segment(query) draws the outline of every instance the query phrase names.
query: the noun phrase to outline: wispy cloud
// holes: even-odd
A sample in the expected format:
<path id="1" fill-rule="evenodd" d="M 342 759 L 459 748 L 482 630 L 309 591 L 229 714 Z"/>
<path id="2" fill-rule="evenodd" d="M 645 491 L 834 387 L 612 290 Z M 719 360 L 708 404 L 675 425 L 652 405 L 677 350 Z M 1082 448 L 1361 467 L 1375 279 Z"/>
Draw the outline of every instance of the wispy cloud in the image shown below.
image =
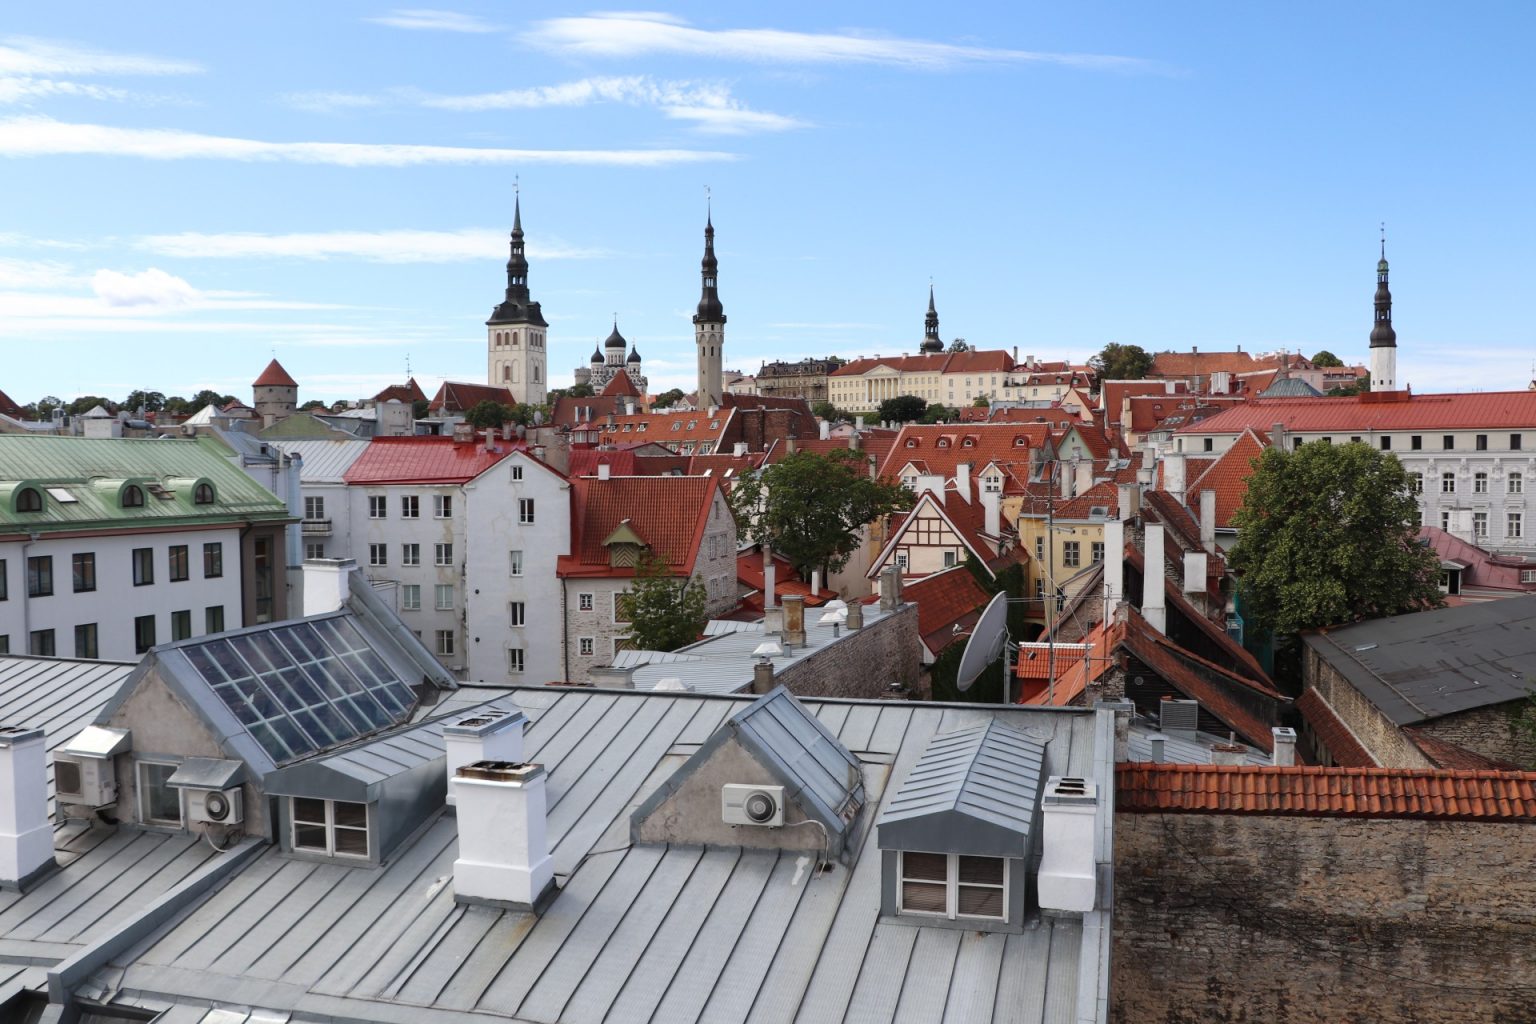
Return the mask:
<path id="1" fill-rule="evenodd" d="M 345 231 L 279 234 L 243 233 L 187 233 L 147 236 L 136 243 L 137 248 L 164 255 L 185 258 L 293 258 L 315 260 L 350 258 L 389 264 L 442 263 L 493 259 L 505 253 L 508 237 L 503 229 L 469 228 L 453 231 L 401 230 L 371 231 Z M 607 249 L 566 246 L 557 242 L 528 246 L 529 256 L 540 260 L 601 258 L 613 254 Z"/>
<path id="2" fill-rule="evenodd" d="M 77 284 L 81 278 L 67 264 L 52 260 L 27 260 L 0 256 L 0 288 L 58 288 Z"/>
<path id="3" fill-rule="evenodd" d="M 482 34 L 500 31 L 499 27 L 477 16 L 458 12 L 429 9 L 397 9 L 384 16 L 365 19 L 370 22 L 400 29 Z"/>
<path id="4" fill-rule="evenodd" d="M 137 273 L 129 274 L 105 269 L 97 271 L 92 278 L 92 286 L 97 298 L 110 307 L 152 307 L 159 308 L 189 306 L 200 299 L 199 291 L 183 279 L 154 267 Z"/>
<path id="5" fill-rule="evenodd" d="M 289 106 L 302 111 L 313 113 L 334 113 L 352 110 L 375 108 L 383 105 L 384 101 L 380 96 L 330 91 L 313 91 L 286 94 L 280 98 Z"/>
<path id="6" fill-rule="evenodd" d="M 733 160 L 733 153 L 676 149 L 638 150 L 538 150 L 406 144 L 370 144 L 323 142 L 277 142 L 221 136 L 167 129 L 140 129 L 61 122 L 40 115 L 0 119 L 0 156 L 88 155 L 125 156 L 162 160 L 185 159 L 216 159 L 255 162 L 285 162 L 360 167 L 389 167 L 464 164 L 555 164 L 601 166 L 653 166 Z"/>
<path id="7" fill-rule="evenodd" d="M 120 101 L 128 99 L 131 95 L 127 90 L 114 87 L 52 79 L 25 77 L 0 77 L 0 105 L 17 105 L 57 97 L 74 97 L 101 100 Z"/>
<path id="8" fill-rule="evenodd" d="M 1092 70 L 1143 71 L 1156 67 L 1149 61 L 1123 56 L 1046 52 L 971 46 L 859 33 L 808 33 L 769 29 L 700 30 L 675 17 L 641 12 L 617 12 L 545 20 L 523 36 L 530 44 L 556 51 L 591 57 L 631 57 L 652 54 L 671 54 L 699 58 L 770 63 L 856 63 L 932 69 L 943 69 L 966 64 L 1045 63 Z"/>
<path id="9" fill-rule="evenodd" d="M 81 76 L 104 75 L 155 76 L 201 73 L 202 65 L 190 61 L 149 56 L 108 53 L 30 37 L 11 36 L 0 38 L 0 76 Z"/>

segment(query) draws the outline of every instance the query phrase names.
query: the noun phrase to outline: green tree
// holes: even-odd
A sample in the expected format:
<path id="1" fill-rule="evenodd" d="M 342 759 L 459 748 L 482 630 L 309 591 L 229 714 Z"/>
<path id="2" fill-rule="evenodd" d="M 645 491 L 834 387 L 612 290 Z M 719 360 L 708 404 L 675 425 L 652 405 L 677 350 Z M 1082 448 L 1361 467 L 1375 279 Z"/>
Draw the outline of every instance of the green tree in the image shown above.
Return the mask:
<path id="1" fill-rule="evenodd" d="M 646 650 L 671 651 L 698 640 L 707 621 L 705 588 L 700 582 L 688 577 L 675 576 L 666 562 L 646 552 L 642 557 L 631 588 L 621 601 L 621 607 L 630 621 L 631 639 L 636 648 Z"/>
<path id="2" fill-rule="evenodd" d="M 970 345 L 962 338 L 955 338 L 948 347 L 947 351 L 951 353 L 968 352 L 972 350 Z"/>
<path id="3" fill-rule="evenodd" d="M 828 574 L 844 566 L 861 542 L 862 527 L 910 505 L 912 494 L 900 485 L 870 476 L 863 454 L 840 448 L 824 455 L 805 451 L 793 453 L 778 462 L 738 477 L 728 496 L 742 533 L 769 542 L 775 553 L 784 556 L 806 577 L 817 568 Z"/>
<path id="4" fill-rule="evenodd" d="M 1254 463 L 1243 504 L 1232 519 L 1240 534 L 1228 560 L 1239 576 L 1246 616 L 1259 628 L 1282 634 L 1440 606 L 1438 555 L 1417 539 L 1417 504 L 1407 475 L 1395 456 L 1361 443 L 1333 445 L 1313 441 L 1291 452 L 1269 448 Z"/>
<path id="5" fill-rule="evenodd" d="M 430 411 L 430 401 L 426 399 L 419 399 L 412 402 L 412 413 L 414 419 L 423 419 L 427 417 Z"/>
<path id="6" fill-rule="evenodd" d="M 146 412 L 157 412 L 164 408 L 166 403 L 166 398 L 163 393 L 156 391 L 135 390 L 129 394 L 122 404 L 124 408 L 136 411 L 142 406 Z"/>
<path id="7" fill-rule="evenodd" d="M 85 395 L 78 397 L 66 406 L 66 412 L 72 416 L 84 414 L 99 405 L 105 407 L 110 413 L 117 408 L 117 404 L 102 396 L 90 395 Z"/>
<path id="8" fill-rule="evenodd" d="M 63 401 L 56 396 L 48 395 L 40 399 L 29 407 L 31 411 L 35 412 L 37 419 L 44 420 L 49 418 L 54 410 L 64 407 Z"/>
<path id="9" fill-rule="evenodd" d="M 927 408 L 926 400 L 912 395 L 900 395 L 884 400 L 878 409 L 878 419 L 882 422 L 906 423 L 921 419 Z"/>
<path id="10" fill-rule="evenodd" d="M 958 410 L 936 403 L 927 408 L 920 420 L 921 423 L 930 424 L 953 421 L 957 420 L 959 415 Z"/>
<path id="11" fill-rule="evenodd" d="M 515 419 L 515 410 L 509 404 L 488 400 L 483 400 L 467 411 L 464 420 L 479 429 L 495 428 Z"/>
<path id="12" fill-rule="evenodd" d="M 838 409 L 829 401 L 824 400 L 812 404 L 811 409 L 813 414 L 819 418 L 831 422 L 842 420 L 852 420 L 851 416 L 842 410 Z"/>
<path id="13" fill-rule="evenodd" d="M 657 410 L 667 408 L 684 398 L 685 394 L 681 389 L 673 388 L 656 397 L 652 405 L 653 409 Z"/>
<path id="14" fill-rule="evenodd" d="M 172 416 L 184 416 L 196 411 L 185 397 L 177 395 L 166 397 L 163 411 Z"/>
<path id="15" fill-rule="evenodd" d="M 590 383 L 578 383 L 565 390 L 566 395 L 573 398 L 594 397 L 596 393 L 594 389 Z"/>
<path id="16" fill-rule="evenodd" d="M 973 407 L 980 408 L 990 408 L 992 399 L 986 395 L 978 395 L 972 404 Z"/>
<path id="17" fill-rule="evenodd" d="M 1345 365 L 1341 359 L 1330 351 L 1323 350 L 1312 356 L 1311 361 L 1315 367 L 1341 367 Z"/>
<path id="18" fill-rule="evenodd" d="M 1144 378 L 1151 369 L 1153 357 L 1139 346 L 1108 343 L 1098 354 L 1090 358 L 1089 363 L 1100 381 L 1111 380 L 1136 380 Z"/>
<path id="19" fill-rule="evenodd" d="M 323 401 L 316 398 L 306 402 L 299 407 L 299 411 L 304 412 L 309 412 L 318 411 L 326 413 L 330 411 L 328 405 Z"/>
<path id="20" fill-rule="evenodd" d="M 190 401 L 193 411 L 197 411 L 210 404 L 221 408 L 234 400 L 234 396 L 222 395 L 212 389 L 202 389 Z"/>

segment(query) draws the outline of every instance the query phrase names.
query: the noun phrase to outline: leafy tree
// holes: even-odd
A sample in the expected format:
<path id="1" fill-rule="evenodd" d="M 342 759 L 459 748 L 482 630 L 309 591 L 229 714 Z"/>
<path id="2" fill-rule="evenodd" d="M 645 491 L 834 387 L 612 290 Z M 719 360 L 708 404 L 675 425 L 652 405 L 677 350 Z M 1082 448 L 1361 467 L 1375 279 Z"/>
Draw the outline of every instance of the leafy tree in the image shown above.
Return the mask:
<path id="1" fill-rule="evenodd" d="M 102 396 L 86 395 L 78 397 L 66 406 L 66 412 L 72 416 L 84 414 L 99 405 L 104 407 L 110 412 L 117 408 L 117 404 Z"/>
<path id="2" fill-rule="evenodd" d="M 190 403 L 194 411 L 199 410 L 204 407 L 211 404 L 221 408 L 234 400 L 234 396 L 228 395 L 221 395 L 212 389 L 203 389 L 193 396 Z"/>
<path id="3" fill-rule="evenodd" d="M 882 422 L 906 423 L 921 419 L 928 405 L 924 399 L 911 395 L 901 395 L 882 401 L 878 411 L 878 419 Z"/>
<path id="4" fill-rule="evenodd" d="M 978 395 L 972 404 L 973 407 L 980 408 L 990 408 L 992 400 L 988 395 Z"/>
<path id="5" fill-rule="evenodd" d="M 862 527 L 910 504 L 912 495 L 903 486 L 870 476 L 862 454 L 840 448 L 824 455 L 800 450 L 771 465 L 739 475 L 729 494 L 730 505 L 743 532 L 770 543 L 775 553 L 784 556 L 805 576 L 820 568 L 826 575 L 841 568 L 860 544 Z"/>
<path id="6" fill-rule="evenodd" d="M 590 383 L 577 383 L 570 388 L 565 390 L 566 395 L 573 398 L 594 397 L 597 393 Z"/>
<path id="7" fill-rule="evenodd" d="M 165 399 L 163 411 L 172 416 L 184 416 L 196 411 L 187 399 L 181 396 L 170 396 Z"/>
<path id="8" fill-rule="evenodd" d="M 951 353 L 968 352 L 972 350 L 970 345 L 962 338 L 955 338 L 948 347 L 947 351 Z"/>
<path id="9" fill-rule="evenodd" d="M 1098 354 L 1090 358 L 1089 363 L 1100 381 L 1109 380 L 1136 380 L 1144 378 L 1151 369 L 1153 357 L 1139 346 L 1108 343 Z"/>
<path id="10" fill-rule="evenodd" d="M 34 412 L 37 419 L 48 419 L 54 410 L 63 407 L 65 403 L 57 396 L 49 395 L 43 397 L 29 407 L 29 411 Z"/>
<path id="11" fill-rule="evenodd" d="M 1233 516 L 1240 535 L 1228 561 L 1238 574 L 1245 608 L 1256 627 L 1287 635 L 1307 629 L 1440 606 L 1438 555 L 1417 539 L 1417 505 L 1406 473 L 1395 456 L 1358 442 L 1335 446 L 1315 441 L 1290 452 L 1269 448 L 1255 461 L 1242 508 Z"/>
<path id="12" fill-rule="evenodd" d="M 464 420 L 477 428 L 484 429 L 498 427 L 507 422 L 514 420 L 516 413 L 511 405 L 490 400 L 483 400 L 467 411 Z"/>
<path id="13" fill-rule="evenodd" d="M 645 650 L 673 651 L 698 639 L 707 621 L 705 588 L 700 582 L 688 577 L 675 577 L 666 562 L 646 552 L 642 558 L 629 592 L 622 598 L 621 606 L 630 621 L 632 641 L 637 648 Z"/>
<path id="14" fill-rule="evenodd" d="M 166 399 L 163 393 L 156 391 L 135 390 L 129 394 L 122 404 L 124 408 L 136 411 L 142 406 L 146 412 L 157 412 L 165 407 Z"/>
<path id="15" fill-rule="evenodd" d="M 813 414 L 819 418 L 830 422 L 851 419 L 846 413 L 836 407 L 829 401 L 824 400 L 812 404 L 811 409 Z"/>
<path id="16" fill-rule="evenodd" d="M 412 402 L 412 413 L 414 419 L 422 419 L 428 417 L 430 410 L 430 401 L 426 399 L 419 399 Z"/>
<path id="17" fill-rule="evenodd" d="M 1311 361 L 1315 367 L 1341 367 L 1345 365 L 1341 359 L 1330 351 L 1326 350 L 1322 350 L 1311 358 Z"/>
<path id="18" fill-rule="evenodd" d="M 1368 373 L 1356 379 L 1353 383 L 1330 389 L 1327 393 L 1330 396 L 1349 396 L 1369 393 L 1371 389 L 1371 381 Z"/>
<path id="19" fill-rule="evenodd" d="M 959 410 L 936 403 L 927 408 L 920 420 L 921 423 L 930 424 L 958 420 Z"/>
<path id="20" fill-rule="evenodd" d="M 656 397 L 652 404 L 653 409 L 662 409 L 670 407 L 685 397 L 685 393 L 681 389 L 673 388 Z"/>
<path id="21" fill-rule="evenodd" d="M 304 412 L 309 412 L 318 410 L 324 412 L 329 412 L 329 406 L 324 401 L 317 399 L 313 399 L 299 406 L 299 411 Z"/>

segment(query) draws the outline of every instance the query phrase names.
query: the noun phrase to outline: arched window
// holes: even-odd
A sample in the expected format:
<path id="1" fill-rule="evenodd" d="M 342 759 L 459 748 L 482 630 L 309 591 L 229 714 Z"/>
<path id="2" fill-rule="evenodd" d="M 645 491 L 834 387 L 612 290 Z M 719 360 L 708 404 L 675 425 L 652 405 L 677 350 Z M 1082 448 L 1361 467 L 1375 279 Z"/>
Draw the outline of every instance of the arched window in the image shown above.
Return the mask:
<path id="1" fill-rule="evenodd" d="M 514 330 L 511 333 L 511 344 L 513 347 L 517 347 L 519 343 L 519 337 L 518 332 Z"/>
<path id="2" fill-rule="evenodd" d="M 35 488 L 24 488 L 17 493 L 16 500 L 16 511 L 21 512 L 37 512 L 42 511 L 42 499 L 40 493 Z"/>
<path id="3" fill-rule="evenodd" d="M 214 503 L 215 497 L 214 488 L 209 484 L 203 483 L 196 486 L 194 492 L 194 504 L 199 505 L 210 505 Z"/>
<path id="4" fill-rule="evenodd" d="M 509 382 L 512 380 L 511 369 L 511 364 L 503 364 L 503 372 L 502 374 L 504 382 Z"/>
<path id="5" fill-rule="evenodd" d="M 142 488 L 136 485 L 129 485 L 124 490 L 122 494 L 122 507 L 126 508 L 131 507 L 142 507 L 144 504 L 144 494 Z"/>

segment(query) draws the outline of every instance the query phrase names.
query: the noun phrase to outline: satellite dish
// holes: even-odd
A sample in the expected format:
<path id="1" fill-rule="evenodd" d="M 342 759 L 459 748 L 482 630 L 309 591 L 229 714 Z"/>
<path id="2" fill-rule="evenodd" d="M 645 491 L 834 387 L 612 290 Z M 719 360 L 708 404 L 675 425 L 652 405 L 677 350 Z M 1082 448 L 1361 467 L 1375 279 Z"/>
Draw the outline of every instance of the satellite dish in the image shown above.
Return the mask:
<path id="1" fill-rule="evenodd" d="M 983 671 L 1000 657 L 1007 639 L 1007 616 L 1006 593 L 999 593 L 992 598 L 973 629 L 961 658 L 957 673 L 957 686 L 962 691 L 968 690 Z"/>

